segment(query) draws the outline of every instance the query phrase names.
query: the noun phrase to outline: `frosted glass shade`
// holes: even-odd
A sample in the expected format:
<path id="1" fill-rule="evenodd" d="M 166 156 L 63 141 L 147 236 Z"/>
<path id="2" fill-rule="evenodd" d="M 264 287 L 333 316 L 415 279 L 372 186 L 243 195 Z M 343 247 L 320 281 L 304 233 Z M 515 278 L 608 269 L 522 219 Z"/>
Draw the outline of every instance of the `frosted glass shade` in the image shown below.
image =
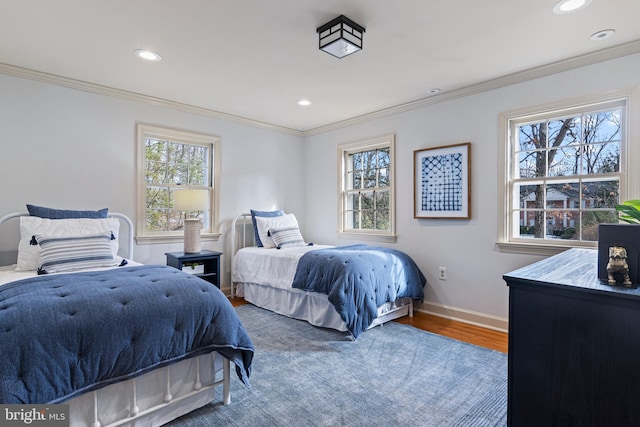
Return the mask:
<path id="1" fill-rule="evenodd" d="M 343 15 L 342 15 L 323 25 L 316 30 L 319 35 L 319 48 L 324 51 L 338 58 L 342 58 L 362 49 L 363 43 L 363 34 L 366 29 Z"/>

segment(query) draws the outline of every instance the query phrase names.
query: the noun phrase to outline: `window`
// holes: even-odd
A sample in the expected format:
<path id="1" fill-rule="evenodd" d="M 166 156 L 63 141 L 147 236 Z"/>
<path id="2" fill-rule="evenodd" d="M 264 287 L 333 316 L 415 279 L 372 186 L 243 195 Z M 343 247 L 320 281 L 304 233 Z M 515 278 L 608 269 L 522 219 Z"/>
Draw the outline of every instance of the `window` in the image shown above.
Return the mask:
<path id="1" fill-rule="evenodd" d="M 551 247 L 596 246 L 598 237 L 598 225 L 602 223 L 618 223 L 618 215 L 614 207 L 626 198 L 628 175 L 626 169 L 629 154 L 627 116 L 628 98 L 620 98 L 597 102 L 590 102 L 568 108 L 556 109 L 540 113 L 520 114 L 501 117 L 505 134 L 505 159 L 504 216 L 499 243 L 503 249 L 510 244 L 517 246 L 538 245 Z"/>
<path id="2" fill-rule="evenodd" d="M 394 135 L 339 146 L 340 176 L 340 233 L 351 233 L 389 241 L 395 240 L 394 187 Z"/>
<path id="3" fill-rule="evenodd" d="M 179 241 L 183 238 L 183 221 L 186 215 L 202 219 L 203 228 L 202 233 L 203 239 L 218 238 L 217 216 L 219 156 L 219 138 L 211 136 L 146 125 L 138 125 L 138 206 L 137 239 L 138 243 Z M 174 192 L 178 189 L 205 189 L 209 191 L 211 209 L 195 212 L 182 212 L 174 209 Z"/>

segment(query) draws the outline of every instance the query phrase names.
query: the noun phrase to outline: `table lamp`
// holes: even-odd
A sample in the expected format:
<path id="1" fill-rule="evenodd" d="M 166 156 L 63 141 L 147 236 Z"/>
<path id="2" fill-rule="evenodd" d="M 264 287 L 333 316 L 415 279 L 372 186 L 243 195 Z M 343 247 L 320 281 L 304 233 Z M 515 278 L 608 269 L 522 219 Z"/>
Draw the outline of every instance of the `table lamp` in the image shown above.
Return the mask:
<path id="1" fill-rule="evenodd" d="M 187 216 L 189 211 L 204 211 L 209 209 L 209 191 L 205 189 L 187 189 L 183 190 L 176 190 L 174 193 L 174 207 L 178 210 L 185 212 L 184 227 L 184 253 L 197 253 L 201 252 L 200 232 L 201 228 L 200 218 L 192 218 Z"/>

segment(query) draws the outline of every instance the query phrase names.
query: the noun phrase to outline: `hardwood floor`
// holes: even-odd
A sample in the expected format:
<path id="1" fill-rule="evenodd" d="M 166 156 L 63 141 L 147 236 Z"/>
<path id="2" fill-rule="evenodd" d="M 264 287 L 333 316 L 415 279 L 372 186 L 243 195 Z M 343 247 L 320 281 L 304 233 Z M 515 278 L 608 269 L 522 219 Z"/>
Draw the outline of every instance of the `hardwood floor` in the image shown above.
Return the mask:
<path id="1" fill-rule="evenodd" d="M 507 353 L 508 343 L 508 333 L 497 331 L 449 319 L 416 311 L 414 311 L 414 317 L 405 317 L 395 320 L 400 323 L 408 324 L 420 329 L 452 338 L 479 346 Z"/>
<path id="2" fill-rule="evenodd" d="M 508 334 L 506 333 L 484 328 L 477 326 L 415 311 L 413 318 L 405 317 L 395 320 L 400 323 L 408 324 L 420 329 L 483 347 L 507 353 Z M 247 303 L 244 299 L 238 298 L 230 300 L 234 306 L 242 305 Z"/>

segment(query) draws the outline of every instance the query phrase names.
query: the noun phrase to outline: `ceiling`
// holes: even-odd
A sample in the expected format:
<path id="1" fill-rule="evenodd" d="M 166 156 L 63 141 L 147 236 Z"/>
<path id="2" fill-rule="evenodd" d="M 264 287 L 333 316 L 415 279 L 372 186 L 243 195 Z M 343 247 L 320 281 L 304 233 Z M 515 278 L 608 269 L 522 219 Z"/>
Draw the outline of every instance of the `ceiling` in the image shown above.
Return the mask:
<path id="1" fill-rule="evenodd" d="M 604 51 L 618 55 L 640 52 L 640 0 L 593 0 L 588 7 L 571 14 L 557 15 L 552 10 L 557 0 L 247 0 L 1 0 L 0 31 L 0 71 L 63 77 L 69 82 L 89 83 L 208 111 L 298 131 L 308 131 L 382 111 L 438 97 L 534 69 L 581 58 L 596 62 Z M 340 60 L 318 49 L 317 27 L 342 14 L 366 28 L 363 50 Z M 155 51 L 164 57 L 161 62 L 144 62 L 132 53 L 141 47 Z M 592 41 L 590 35 L 604 29 L 616 29 L 612 37 Z M 303 98 L 311 100 L 311 105 L 303 108 L 296 103 Z M 429 94 L 433 88 L 441 89 L 438 95 Z"/>

